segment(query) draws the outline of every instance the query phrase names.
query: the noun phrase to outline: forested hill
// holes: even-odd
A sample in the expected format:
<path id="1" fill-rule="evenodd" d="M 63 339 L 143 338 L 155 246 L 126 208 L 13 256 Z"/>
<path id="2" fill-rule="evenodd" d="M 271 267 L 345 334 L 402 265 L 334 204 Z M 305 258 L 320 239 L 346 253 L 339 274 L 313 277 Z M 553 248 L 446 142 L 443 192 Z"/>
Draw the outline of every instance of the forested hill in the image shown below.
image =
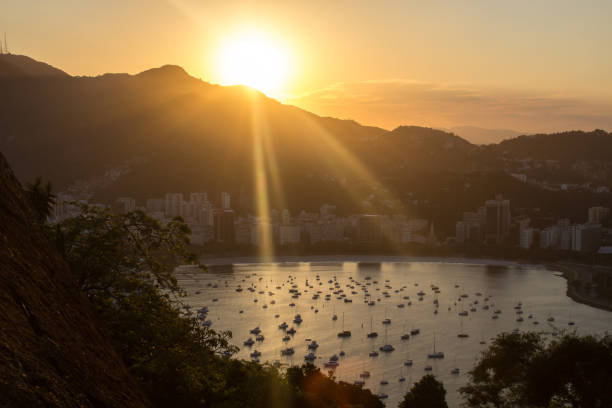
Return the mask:
<path id="1" fill-rule="evenodd" d="M 0 118 L 3 128 L 0 138 L 0 148 L 22 181 L 29 181 L 40 175 L 50 180 L 59 192 L 70 187 L 97 200 L 108 201 L 125 194 L 139 198 L 156 197 L 170 191 L 229 191 L 249 209 L 253 202 L 256 169 L 263 171 L 273 192 L 271 203 L 272 208 L 312 209 L 324 202 L 336 203 L 348 211 L 356 209 L 358 199 L 387 190 L 400 197 L 413 188 L 407 181 L 427 177 L 432 187 L 441 174 L 516 170 L 509 162 L 527 158 L 538 160 L 559 160 L 565 163 L 562 177 L 585 178 L 584 160 L 612 161 L 612 136 L 605 132 L 570 132 L 554 135 L 523 136 L 488 146 L 476 146 L 449 132 L 414 126 L 403 126 L 391 131 L 361 125 L 353 121 L 321 117 L 295 107 L 284 105 L 244 86 L 224 87 L 210 84 L 190 76 L 180 67 L 168 65 L 135 75 L 108 74 L 97 77 L 72 77 L 65 74 L 49 75 L 46 63 L 37 69 L 29 68 L 29 75 L 0 76 Z M 606 165 L 599 163 L 599 177 L 604 182 L 610 178 Z"/>

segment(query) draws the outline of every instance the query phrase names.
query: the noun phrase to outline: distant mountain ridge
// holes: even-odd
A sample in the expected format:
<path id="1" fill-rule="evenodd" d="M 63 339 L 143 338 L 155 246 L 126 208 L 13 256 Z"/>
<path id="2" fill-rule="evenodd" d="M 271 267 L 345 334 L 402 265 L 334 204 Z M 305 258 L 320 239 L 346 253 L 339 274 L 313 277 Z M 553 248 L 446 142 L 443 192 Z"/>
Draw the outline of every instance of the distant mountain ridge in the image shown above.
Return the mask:
<path id="1" fill-rule="evenodd" d="M 261 169 L 266 174 L 271 193 L 271 208 L 314 209 L 323 202 L 335 203 L 347 211 L 358 209 L 355 198 L 388 189 L 398 198 L 413 185 L 436 174 L 505 171 L 510 160 L 530 157 L 545 160 L 564 160 L 563 168 L 571 175 L 578 161 L 595 159 L 612 162 L 612 136 L 606 132 L 568 132 L 557 135 L 524 136 L 485 146 L 478 146 L 451 132 L 415 126 L 401 126 L 392 131 L 361 125 L 354 121 L 322 117 L 295 107 L 282 104 L 246 87 L 213 85 L 190 76 L 179 66 L 167 65 L 137 74 L 107 74 L 95 77 L 71 77 L 66 74 L 10 77 L 0 77 L 0 92 L 7 96 L 0 101 L 0 119 L 4 127 L 0 137 L 0 147 L 21 180 L 29 181 L 40 175 L 50 179 L 58 191 L 71 188 L 86 192 L 97 200 L 111 200 L 124 194 L 139 198 L 158 197 L 169 191 L 230 191 L 237 198 L 235 203 L 251 209 L 256 196 L 255 177 Z M 580 178 L 591 167 L 581 165 Z M 587 139 L 597 141 L 594 145 L 582 143 Z"/>
<path id="2" fill-rule="evenodd" d="M 63 71 L 43 62 L 37 61 L 29 57 L 23 55 L 9 54 L 0 54 L 0 77 L 17 77 L 21 76 L 38 77 L 45 77 L 70 76 Z"/>

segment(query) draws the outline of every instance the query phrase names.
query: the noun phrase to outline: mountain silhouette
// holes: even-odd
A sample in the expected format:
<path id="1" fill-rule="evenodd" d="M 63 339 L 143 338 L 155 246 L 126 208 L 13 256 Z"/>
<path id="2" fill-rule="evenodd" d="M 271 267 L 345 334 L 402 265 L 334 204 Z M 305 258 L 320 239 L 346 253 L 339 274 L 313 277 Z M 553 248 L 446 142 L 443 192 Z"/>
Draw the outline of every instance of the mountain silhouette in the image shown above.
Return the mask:
<path id="1" fill-rule="evenodd" d="M 18 77 L 22 76 L 37 77 L 47 77 L 68 76 L 68 74 L 63 71 L 43 62 L 37 61 L 29 57 L 23 55 L 9 54 L 0 54 L 0 77 Z"/>
<path id="2" fill-rule="evenodd" d="M 570 175 L 575 161 L 585 159 L 612 160 L 612 139 L 607 132 L 570 132 L 558 135 L 523 136 L 488 146 L 477 146 L 450 132 L 415 126 L 402 126 L 392 131 L 361 125 L 354 121 L 324 117 L 281 103 L 247 87 L 214 85 L 190 76 L 179 66 L 168 65 L 135 74 L 107 74 L 95 77 L 72 77 L 52 68 L 36 72 L 57 72 L 57 75 L 25 75 L 0 78 L 0 120 L 3 124 L 0 147 L 21 181 L 29 181 L 40 175 L 50 180 L 58 191 L 69 189 L 96 200 L 109 201 L 126 194 L 139 199 L 162 196 L 165 192 L 229 191 L 239 199 L 233 202 L 251 210 L 259 193 L 255 187 L 257 175 L 265 174 L 272 208 L 314 209 L 324 202 L 334 203 L 347 212 L 358 210 L 362 198 L 372 194 L 382 197 L 387 190 L 397 197 L 427 179 L 429 189 L 435 187 L 435 174 L 503 171 L 507 163 L 501 157 L 537 157 L 543 160 L 563 159 Z M 597 144 L 582 143 L 593 137 Z"/>

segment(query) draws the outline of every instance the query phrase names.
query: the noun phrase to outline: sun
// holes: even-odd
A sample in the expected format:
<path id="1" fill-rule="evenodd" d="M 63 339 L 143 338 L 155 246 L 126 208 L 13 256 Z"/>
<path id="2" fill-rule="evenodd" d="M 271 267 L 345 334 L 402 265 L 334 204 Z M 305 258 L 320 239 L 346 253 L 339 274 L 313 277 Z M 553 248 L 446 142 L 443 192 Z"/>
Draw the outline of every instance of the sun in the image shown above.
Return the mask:
<path id="1" fill-rule="evenodd" d="M 228 39 L 221 45 L 218 58 L 218 70 L 222 85 L 245 85 L 256 89 L 272 97 L 280 97 L 283 93 L 288 77 L 290 68 L 289 55 L 283 45 L 258 32 L 249 31 L 243 32 Z"/>

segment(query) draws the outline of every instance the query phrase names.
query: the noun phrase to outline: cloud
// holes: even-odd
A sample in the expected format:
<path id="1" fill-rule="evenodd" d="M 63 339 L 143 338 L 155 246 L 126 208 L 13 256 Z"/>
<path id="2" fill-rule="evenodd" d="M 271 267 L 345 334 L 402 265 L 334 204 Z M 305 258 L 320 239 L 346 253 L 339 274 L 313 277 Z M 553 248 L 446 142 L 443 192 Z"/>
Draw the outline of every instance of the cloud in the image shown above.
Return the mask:
<path id="1" fill-rule="evenodd" d="M 400 79 L 382 79 L 347 83 L 339 83 L 292 98 L 288 102 L 323 115 L 354 119 L 364 124 L 381 126 L 389 129 L 406 124 L 448 128 L 461 125 L 470 125 L 491 128 L 507 128 L 525 132 L 549 132 L 573 129 L 591 130 L 596 128 L 612 130 L 612 103 L 583 99 L 551 93 L 526 92 L 432 83 Z"/>

